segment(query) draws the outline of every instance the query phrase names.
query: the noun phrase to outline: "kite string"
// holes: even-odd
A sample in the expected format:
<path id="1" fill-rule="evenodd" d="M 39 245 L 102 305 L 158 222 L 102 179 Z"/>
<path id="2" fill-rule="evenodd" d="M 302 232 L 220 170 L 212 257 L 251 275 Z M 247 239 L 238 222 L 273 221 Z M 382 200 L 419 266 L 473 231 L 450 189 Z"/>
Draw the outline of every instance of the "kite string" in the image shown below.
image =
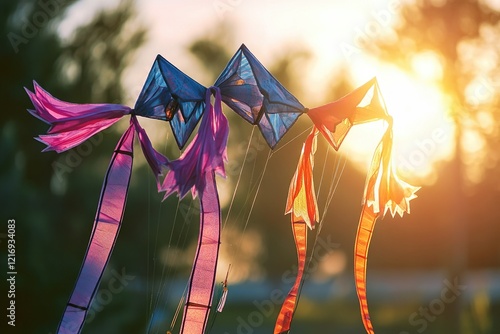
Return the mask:
<path id="1" fill-rule="evenodd" d="M 151 290 L 149 300 L 149 311 L 151 312 L 150 319 L 148 327 L 148 333 L 152 323 L 154 319 L 154 308 L 157 304 L 157 301 L 153 303 L 154 297 L 155 282 L 156 260 L 155 256 L 153 256 L 153 262 Z M 148 244 L 147 251 L 147 291 L 149 291 L 150 263 L 149 259 L 150 255 L 150 249 L 149 245 L 151 240 L 150 220 L 148 218 L 148 236 L 147 240 Z M 158 210 L 158 217 L 157 221 L 155 242 L 154 249 L 154 255 L 157 251 L 159 229 L 162 213 L 162 207 L 163 206 L 159 205 Z M 148 182 L 148 215 L 149 217 L 151 199 L 150 182 Z M 163 152 L 165 152 L 167 148 L 169 140 L 169 133 L 167 132 L 166 136 L 166 140 L 164 141 Z"/>
<path id="2" fill-rule="evenodd" d="M 160 205 L 158 209 L 158 216 L 156 230 L 155 242 L 154 249 L 154 253 L 155 255 L 157 251 L 158 241 L 159 229 L 160 225 L 161 217 L 162 206 Z M 154 287 L 155 274 L 156 268 L 156 256 L 154 256 L 153 259 L 153 268 L 152 279 L 153 281 L 152 285 L 151 298 L 151 302 L 152 304 L 152 299 Z M 169 135 L 167 131 L 166 139 L 164 143 L 163 151 L 165 152 L 167 148 L 169 140 Z M 150 195 L 150 191 L 147 193 L 149 194 L 148 199 L 148 208 L 151 200 Z M 148 246 L 150 241 L 149 234 L 149 223 L 148 225 Z M 149 267 L 149 245 L 148 247 L 148 269 Z M 148 187 L 150 187 L 150 183 L 148 181 Z M 148 271 L 148 276 L 149 274 L 149 269 Z"/>
<path id="3" fill-rule="evenodd" d="M 159 306 L 160 298 L 167 289 L 167 296 L 169 295 L 172 288 L 171 284 L 167 286 L 166 280 L 165 276 L 170 277 L 178 270 L 169 266 L 166 276 L 165 274 L 167 263 L 163 262 L 162 270 L 157 291 L 155 296 L 154 290 L 156 285 L 152 283 L 150 299 L 150 310 L 152 312 Z M 171 231 L 170 232 L 167 252 L 171 251 L 172 242 L 175 229 L 177 225 L 178 215 L 180 208 L 181 200 L 179 199 L 176 207 Z M 158 247 L 158 232 L 162 214 L 162 207 L 160 204 L 158 211 L 157 231 L 155 245 L 155 254 Z M 175 243 L 175 247 L 179 247 L 184 229 L 184 223 L 178 237 Z M 148 332 L 150 332 L 152 323 L 154 323 L 154 314 L 153 312 L 150 317 L 150 322 L 148 328 Z M 193 207 L 193 202 L 191 202 L 187 212 L 186 217 L 190 217 L 189 216 Z M 153 281 L 154 279 L 154 273 L 156 270 L 156 260 L 154 260 L 153 275 Z M 185 245 L 189 228 L 187 229 L 186 235 L 182 243 Z M 163 313 L 165 313 L 167 304 L 167 299 L 163 306 Z M 165 143 L 164 150 L 166 150 L 168 145 L 168 139 Z M 184 299 L 187 284 L 182 297 Z M 149 245 L 150 236 L 148 232 L 148 243 Z M 177 317 L 177 313 L 174 317 L 173 324 Z M 149 258 L 149 253 L 150 249 L 148 246 L 148 260 Z M 148 276 L 149 274 L 149 259 L 148 261 Z M 182 300 L 177 307 L 182 306 Z M 167 140 L 168 138 L 168 132 L 167 134 Z M 148 225 L 148 231 L 149 229 L 149 223 Z M 150 187 L 149 182 L 148 185 Z M 149 278 L 148 283 L 149 285 Z"/>
<path id="4" fill-rule="evenodd" d="M 250 137 L 246 150 L 243 161 L 235 187 L 234 191 L 233 192 L 228 211 L 225 218 L 223 226 L 223 230 L 224 230 L 228 221 L 233 205 L 237 191 L 238 190 L 244 167 L 246 163 L 250 147 L 251 144 L 253 139 L 255 128 L 256 127 L 252 127 L 252 131 Z"/>
<path id="5" fill-rule="evenodd" d="M 330 145 L 327 145 L 327 150 L 325 156 L 324 163 L 323 163 L 321 175 L 320 180 L 318 186 L 317 198 L 319 198 L 321 193 L 322 187 L 323 182 L 326 168 L 327 163 L 330 150 Z"/>
<path id="6" fill-rule="evenodd" d="M 171 323 L 170 326 L 170 331 L 173 331 L 174 328 L 179 314 L 181 309 L 182 309 L 186 295 L 187 290 L 188 286 L 189 283 L 187 283 L 184 290 L 180 300 L 177 307 Z"/>
<path id="7" fill-rule="evenodd" d="M 251 206 L 245 222 L 243 230 L 240 237 L 241 239 L 244 235 L 247 227 L 252 213 L 254 208 L 257 197 L 259 193 L 262 182 L 270 159 L 272 155 L 273 151 L 270 149 L 266 158 L 265 164 L 259 180 L 255 194 L 253 198 Z M 246 163 L 247 158 L 251 142 L 253 138 L 254 132 L 254 127 L 251 134 L 251 138 L 248 144 L 244 159 L 237 182 L 233 195 L 230 206 L 224 224 L 224 229 L 228 219 L 238 186 L 241 178 L 242 172 Z M 252 180 L 253 176 L 255 170 L 256 160 L 255 158 L 254 164 L 252 170 Z M 245 203 L 249 200 L 249 197 L 246 198 Z M 212 325 L 209 329 L 209 333 L 213 325 L 213 322 Z"/>
<path id="8" fill-rule="evenodd" d="M 300 133 L 298 134 L 287 142 L 282 145 L 278 148 L 272 151 L 271 157 L 273 155 L 288 145 L 295 140 L 303 135 L 304 133 L 309 132 L 310 132 L 313 126 L 309 126 L 308 128 L 304 130 Z"/>
<path id="9" fill-rule="evenodd" d="M 329 207 L 333 199 L 333 197 L 339 184 L 341 178 L 343 174 L 347 162 L 347 158 L 342 154 L 337 160 L 336 168 L 335 171 L 334 176 L 332 180 L 323 211 L 322 215 L 320 219 L 319 226 L 317 234 L 321 233 L 320 232 Z M 343 162 L 342 166 L 339 173 L 339 169 L 342 159 Z"/>
<path id="10" fill-rule="evenodd" d="M 181 249 L 185 249 L 191 225 L 189 219 L 194 208 L 195 201 L 191 201 L 187 211 L 185 218 L 187 222 L 181 226 L 181 230 L 177 239 L 176 243 L 176 247 L 180 247 Z M 172 285 L 168 285 L 168 289 L 166 286 L 168 284 L 162 283 L 163 284 L 159 289 L 157 297 L 157 301 L 159 302 L 160 298 L 164 293 L 166 288 L 166 296 L 170 296 L 172 288 Z M 185 298 L 189 282 L 186 282 L 186 285 L 182 295 L 182 297 L 178 304 L 177 308 L 182 308 L 183 304 L 183 301 Z M 170 277 L 178 271 L 170 266 L 167 273 L 167 277 Z M 168 300 L 165 297 L 165 302 L 163 306 L 163 313 L 166 313 L 166 309 Z M 166 279 L 163 270 L 161 280 L 163 283 Z M 175 326 L 175 321 L 177 320 L 177 316 L 174 315 L 173 323 Z M 181 210 L 176 210 L 176 221 L 177 219 L 177 212 Z M 179 199 L 177 209 L 180 205 L 180 200 Z M 188 225 L 186 231 L 185 229 L 186 225 Z M 185 233 L 183 238 L 184 229 Z M 164 270 L 166 265 L 164 264 Z M 181 238 L 183 239 L 181 243 Z"/>
<path id="11" fill-rule="evenodd" d="M 150 263 L 149 258 L 151 254 L 149 245 L 151 241 L 151 234 L 150 221 L 148 218 L 148 233 L 147 270 L 147 290 L 145 291 L 150 291 L 149 296 L 149 310 L 150 314 L 149 318 L 148 333 L 151 329 L 151 326 L 153 322 L 154 318 L 154 310 L 157 304 L 157 300 L 156 303 L 154 297 L 155 283 L 156 261 L 156 256 L 158 245 L 158 240 L 159 230 L 162 213 L 162 208 L 161 204 L 158 208 L 156 228 L 156 232 L 154 248 L 152 253 L 153 254 L 153 266 L 151 276 L 151 284 L 150 281 Z M 151 206 L 151 190 L 150 192 L 151 186 L 149 181 L 148 184 L 148 217 Z M 168 140 L 168 133 L 167 138 Z M 166 150 L 166 143 L 165 148 Z"/>
<path id="12" fill-rule="evenodd" d="M 151 189 L 150 188 L 150 182 L 148 182 L 148 195 L 147 226 L 147 243 L 146 274 L 146 294 L 149 295 L 149 288 L 150 290 L 149 283 L 150 279 L 149 275 L 150 265 L 149 261 L 150 255 L 150 247 L 149 247 L 151 235 L 151 214 L 150 216 L 151 209 L 150 205 L 151 201 L 150 194 Z M 146 319 L 150 318 L 149 313 L 150 312 L 152 312 L 152 288 L 151 290 L 151 297 L 149 302 L 149 310 L 147 306 L 146 308 Z M 146 306 L 148 303 L 146 299 Z"/>
<path id="13" fill-rule="evenodd" d="M 166 263 L 167 262 L 163 261 L 162 271 L 158 288 L 156 295 L 154 306 L 156 308 L 158 305 L 161 295 L 165 288 L 165 273 Z M 170 233 L 167 252 L 170 252 L 170 250 L 172 242 L 173 235 L 175 228 L 177 220 L 180 203 L 180 200 L 178 200 L 177 203 L 172 229 Z M 169 277 L 171 273 L 172 269 L 171 266 L 168 270 L 167 277 Z M 179 243 L 179 241 L 177 241 L 176 246 L 177 247 Z"/>
<path id="14" fill-rule="evenodd" d="M 169 267 L 165 276 L 166 263 L 164 261 L 163 265 L 162 272 L 159 285 L 156 294 L 155 299 L 152 292 L 151 299 L 155 301 L 154 304 L 153 309 L 155 309 L 159 306 L 160 298 L 163 295 L 169 296 L 172 288 L 172 284 L 168 284 L 168 289 L 166 283 L 167 279 L 165 277 L 170 277 L 174 275 L 177 270 Z M 180 199 L 177 204 L 172 230 L 170 234 L 169 241 L 169 249 L 172 242 L 173 236 L 173 232 L 177 222 L 179 209 L 180 205 Z M 185 229 L 185 225 L 191 225 L 189 224 L 182 224 L 182 226 L 174 246 L 179 247 L 181 244 L 181 239 L 183 235 Z M 182 243 L 181 249 L 183 249 L 187 241 L 187 237 L 189 233 L 190 226 L 187 227 Z M 165 302 L 162 308 L 162 314 L 166 314 L 166 309 L 168 302 L 168 298 L 165 298 Z M 186 214 L 186 218 L 190 216 L 193 205 L 192 200 Z M 148 332 L 150 332 L 152 323 L 154 323 L 154 313 L 150 319 L 150 323 L 148 328 Z M 187 284 L 181 297 L 184 298 L 186 292 Z M 182 307 L 182 299 L 177 307 Z"/>
<path id="15" fill-rule="evenodd" d="M 243 237 L 245 233 L 258 196 L 269 161 L 272 156 L 280 150 L 310 130 L 313 127 L 311 126 L 285 143 L 279 148 L 274 151 L 270 149 L 266 158 L 265 164 L 258 183 L 257 188 L 252 201 L 249 212 L 245 221 L 244 227 L 242 232 L 241 237 Z M 255 127 L 252 128 L 250 141 L 248 143 L 245 154 L 242 166 L 240 170 L 237 182 L 235 187 L 227 214 L 224 222 L 223 229 L 224 229 L 226 225 L 230 215 L 235 198 L 240 182 L 247 159 L 251 143 L 254 135 L 254 131 Z M 254 174 L 256 161 L 255 159 L 254 164 L 252 171 L 252 180 Z M 247 198 L 246 203 L 249 198 Z"/>
<path id="16" fill-rule="evenodd" d="M 259 193 L 262 182 L 270 159 L 272 155 L 272 150 L 270 149 L 268 154 L 266 158 L 265 164 L 258 183 L 257 189 L 252 202 L 249 213 L 245 222 L 244 228 L 242 234 L 242 236 L 245 232 L 256 202 L 257 197 Z"/>

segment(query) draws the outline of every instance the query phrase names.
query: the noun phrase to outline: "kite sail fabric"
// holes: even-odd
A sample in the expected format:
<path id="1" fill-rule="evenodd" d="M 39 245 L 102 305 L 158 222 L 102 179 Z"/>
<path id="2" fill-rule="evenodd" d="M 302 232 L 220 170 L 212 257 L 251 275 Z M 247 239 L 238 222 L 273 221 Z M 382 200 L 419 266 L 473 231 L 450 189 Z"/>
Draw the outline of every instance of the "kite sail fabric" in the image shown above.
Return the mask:
<path id="1" fill-rule="evenodd" d="M 155 176 L 158 180 L 162 170 L 162 166 L 166 166 L 168 159 L 154 149 L 144 129 L 140 126 L 135 114 L 135 110 L 123 105 L 115 104 L 78 104 L 62 101 L 57 99 L 44 90 L 34 81 L 34 93 L 26 89 L 28 95 L 36 109 L 28 110 L 31 114 L 45 122 L 51 126 L 45 135 L 41 135 L 35 138 L 48 146 L 42 151 L 55 151 L 60 153 L 70 149 L 82 143 L 89 138 L 112 125 L 125 115 L 131 114 L 130 128 L 133 128 L 138 135 L 143 152 Z"/>
<path id="2" fill-rule="evenodd" d="M 356 291 L 360 305 L 362 320 L 367 333 L 374 333 L 368 310 L 366 290 L 366 274 L 369 245 L 377 218 L 383 217 L 389 209 L 393 217 L 397 213 L 402 216 L 405 212 L 410 213 L 409 200 L 416 198 L 415 192 L 420 188 L 407 184 L 396 176 L 392 162 L 392 144 L 393 140 L 392 123 L 392 117 L 388 114 L 376 80 L 372 79 L 348 96 L 353 98 L 353 104 L 349 105 L 343 100 L 351 109 L 346 109 L 347 122 L 344 118 L 341 124 L 349 124 L 347 129 L 340 127 L 341 132 L 347 132 L 352 125 L 379 120 L 385 120 L 387 124 L 386 130 L 376 149 L 368 172 L 363 199 L 363 205 L 357 232 L 354 249 L 355 259 L 354 267 Z M 316 124 L 320 123 L 324 125 L 322 134 L 327 134 L 327 138 L 335 138 L 336 129 L 329 124 L 327 114 L 336 110 L 334 105 L 327 105 L 310 111 L 310 116 Z M 324 115 L 326 122 L 322 122 Z"/>
<path id="3" fill-rule="evenodd" d="M 273 148 L 298 118 L 306 110 L 302 104 L 280 84 L 258 60 L 243 43 L 213 85 L 220 89 L 222 101 L 233 110 L 250 123 L 258 126 L 269 146 Z M 146 117 L 169 121 L 171 127 L 179 147 L 183 148 L 192 132 L 201 118 L 206 107 L 205 94 L 207 89 L 182 72 L 159 54 L 154 63 L 134 108 L 135 114 Z"/>
<path id="4" fill-rule="evenodd" d="M 338 150 L 345 137 L 353 125 L 365 123 L 383 119 L 388 119 L 388 115 L 379 92 L 377 81 L 373 78 L 347 95 L 331 103 L 315 108 L 310 109 L 307 114 L 312 121 L 328 142 L 335 150 Z"/>
<path id="5" fill-rule="evenodd" d="M 57 152 L 63 152 L 81 143 L 93 135 L 115 123 L 119 118 L 127 114 L 131 114 L 130 125 L 120 139 L 112 156 L 111 161 L 104 179 L 95 219 L 89 243 L 78 278 L 58 328 L 58 333 L 80 333 L 84 323 L 86 315 L 99 284 L 114 247 L 122 222 L 131 175 L 133 158 L 133 145 L 135 134 L 137 134 L 144 154 L 158 181 L 163 167 L 167 164 L 168 160 L 154 149 L 145 131 L 140 126 L 132 109 L 125 106 L 113 104 L 76 104 L 62 101 L 53 97 L 34 82 L 34 92 L 26 90 L 35 108 L 29 112 L 33 115 L 51 125 L 47 135 L 42 135 L 37 138 L 48 146 L 43 151 L 53 150 Z"/>
<path id="6" fill-rule="evenodd" d="M 405 212 L 410 213 L 409 201 L 416 198 L 415 192 L 420 188 L 408 184 L 398 178 L 392 164 L 392 145 L 393 141 L 392 122 L 392 117 L 388 114 L 375 77 L 350 94 L 340 100 L 340 104 L 333 103 L 317 108 L 309 110 L 309 116 L 334 148 L 338 147 L 352 125 L 379 120 L 384 120 L 387 124 L 386 130 L 376 149 L 368 172 L 363 199 L 363 204 L 355 242 L 354 253 L 355 257 L 354 264 L 355 282 L 363 323 L 367 333 L 374 333 L 368 310 L 366 290 L 366 275 L 368 252 L 374 226 L 377 218 L 383 217 L 389 209 L 393 217 L 397 212 L 401 217 Z M 337 113 L 341 116 L 331 116 Z"/>
<path id="7" fill-rule="evenodd" d="M 160 55 L 158 55 L 155 60 L 134 108 L 135 114 L 150 118 L 169 121 L 173 133 L 179 148 L 183 148 L 200 119 L 205 109 L 204 101 L 206 88 L 182 72 Z"/>
<path id="8" fill-rule="evenodd" d="M 190 277 L 188 295 L 182 323 L 182 332 L 202 333 L 206 326 L 212 298 L 213 285 L 218 257 L 218 251 L 220 240 L 220 208 L 215 179 L 215 173 L 225 176 L 223 162 L 227 159 L 225 151 L 227 140 L 228 125 L 222 113 L 220 90 L 214 87 L 207 89 L 183 73 L 159 54 L 154 63 L 136 103 L 135 110 L 138 115 L 169 121 L 170 125 L 179 148 L 184 146 L 202 116 L 204 117 L 198 133 L 179 159 L 168 163 L 169 171 L 159 189 L 166 192 L 164 199 L 176 191 L 182 199 L 190 189 L 194 197 L 198 194 L 201 205 L 199 241 L 192 273 Z M 215 111 L 210 102 L 212 92 L 216 97 Z"/>
<path id="9" fill-rule="evenodd" d="M 410 185 L 399 179 L 394 171 L 391 158 L 393 137 L 392 130 L 392 118 L 387 112 L 376 79 L 374 78 L 339 100 L 308 111 L 308 115 L 314 123 L 313 131 L 306 140 L 295 175 L 291 184 L 287 205 L 287 213 L 292 213 L 292 224 L 298 256 L 298 272 L 295 283 L 284 302 L 275 326 L 275 334 L 288 332 L 296 305 L 297 293 L 303 275 L 306 247 L 307 229 L 298 229 L 296 223 L 296 213 L 301 212 L 299 219 L 305 221 L 310 229 L 314 228 L 314 218 L 318 217 L 316 201 L 314 193 L 312 169 L 314 150 L 310 148 L 311 137 L 319 131 L 334 149 L 338 150 L 345 137 L 353 125 L 380 120 L 385 120 L 388 124 L 385 132 L 375 151 L 368 174 L 364 193 L 362 210 L 357 232 L 354 251 L 355 257 L 355 283 L 364 327 L 368 333 L 374 333 L 368 311 L 366 289 L 366 274 L 368 250 L 376 219 L 384 214 L 389 210 L 393 216 L 397 213 L 402 216 L 406 212 L 410 212 L 409 201 L 416 197 L 415 193 L 419 188 Z M 309 154 L 308 163 L 304 163 L 305 154 Z"/>
<path id="10" fill-rule="evenodd" d="M 295 122 L 306 110 L 300 102 L 279 83 L 248 49 L 243 43 L 221 74 L 214 85 L 220 87 L 222 95 L 222 99 L 226 104 L 243 118 L 252 124 L 257 125 L 270 147 L 274 148 L 282 137 Z"/>

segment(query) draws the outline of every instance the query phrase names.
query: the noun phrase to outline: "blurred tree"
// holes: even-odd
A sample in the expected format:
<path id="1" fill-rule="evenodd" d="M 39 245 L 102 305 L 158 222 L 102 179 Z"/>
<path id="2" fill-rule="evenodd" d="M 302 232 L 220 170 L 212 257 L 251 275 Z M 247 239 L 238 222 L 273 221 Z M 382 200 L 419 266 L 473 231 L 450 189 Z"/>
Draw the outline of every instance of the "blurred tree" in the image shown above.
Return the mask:
<path id="1" fill-rule="evenodd" d="M 445 169 L 437 183 L 449 190 L 445 196 L 449 199 L 438 208 L 447 214 L 444 223 L 449 231 L 448 246 L 448 261 L 450 280 L 460 276 L 472 256 L 473 261 L 494 263 L 498 260 L 493 256 L 477 257 L 478 252 L 466 250 L 475 246 L 484 248 L 484 242 L 495 228 L 499 217 L 492 206 L 488 215 L 484 214 L 484 204 L 491 201 L 486 198 L 497 198 L 500 185 L 500 170 L 498 145 L 500 141 L 500 127 L 499 100 L 495 85 L 500 63 L 498 42 L 491 42 L 500 36 L 499 13 L 493 1 L 448 0 L 421 0 L 414 3 L 402 5 L 395 29 L 395 36 L 382 36 L 374 43 L 366 43 L 366 47 L 377 56 L 410 72 L 417 72 L 419 62 L 426 66 L 437 63 L 431 74 L 449 101 L 450 113 L 455 125 L 455 158 Z M 461 315 L 460 302 L 452 304 L 450 316 L 450 331 L 460 333 L 460 322 L 456 320 Z M 470 238 L 472 218 L 478 214 L 482 214 L 484 219 L 480 234 L 486 237 L 479 243 L 475 243 L 478 233 L 477 228 Z M 495 249 L 497 243 L 490 243 L 490 252 Z M 469 198 L 464 194 L 468 184 Z"/>
<path id="2" fill-rule="evenodd" d="M 414 4 L 405 5 L 401 9 L 401 17 L 395 27 L 396 37 L 383 36 L 374 43 L 367 43 L 366 47 L 377 56 L 411 72 L 419 71 L 418 64 L 437 62 L 438 66 L 431 67 L 434 73 L 430 73 L 450 100 L 451 114 L 457 126 L 458 143 L 457 152 L 466 168 L 465 172 L 466 180 L 472 185 L 481 181 L 487 170 L 496 166 L 500 158 L 500 154 L 497 149 L 500 132 L 499 100 L 495 91 L 498 86 L 498 80 L 500 60 L 498 56 L 500 47 L 491 41 L 500 36 L 500 14 L 491 1 L 447 0 L 421 0 Z M 497 177 L 495 185 L 499 185 L 500 177 Z"/>
<path id="3" fill-rule="evenodd" d="M 211 83 L 215 82 L 218 76 L 222 71 L 231 57 L 233 52 L 231 46 L 236 43 L 234 41 L 233 29 L 231 28 L 229 23 L 224 22 L 217 25 L 205 35 L 196 39 L 189 44 L 188 49 L 189 51 L 201 65 L 208 75 Z"/>
<path id="4" fill-rule="evenodd" d="M 47 126 L 24 111 L 32 106 L 22 86 L 32 89 L 31 81 L 35 80 L 54 95 L 66 101 L 83 102 L 122 102 L 124 98 L 120 77 L 130 61 L 134 50 L 144 41 L 146 31 L 133 20 L 134 10 L 133 1 L 124 1 L 117 7 L 101 12 L 90 22 L 78 28 L 69 39 L 62 41 L 58 34 L 59 25 L 67 14 L 67 9 L 78 1 L 14 1 L 2 0 L 0 4 L 0 27 L 1 33 L 0 62 L 2 66 L 0 81 L 0 96 L 4 110 L 0 117 L 0 151 L 2 155 L 0 170 L 0 196 L 2 200 L 2 220 L 16 219 L 16 234 L 18 266 L 17 295 L 17 327 L 21 332 L 32 333 L 54 330 L 74 283 L 88 239 L 103 173 L 108 163 L 110 154 L 119 137 L 111 130 L 94 138 L 88 143 L 63 154 L 40 153 L 43 146 L 32 138 L 47 131 Z M 102 155 L 92 151 L 99 145 Z"/>

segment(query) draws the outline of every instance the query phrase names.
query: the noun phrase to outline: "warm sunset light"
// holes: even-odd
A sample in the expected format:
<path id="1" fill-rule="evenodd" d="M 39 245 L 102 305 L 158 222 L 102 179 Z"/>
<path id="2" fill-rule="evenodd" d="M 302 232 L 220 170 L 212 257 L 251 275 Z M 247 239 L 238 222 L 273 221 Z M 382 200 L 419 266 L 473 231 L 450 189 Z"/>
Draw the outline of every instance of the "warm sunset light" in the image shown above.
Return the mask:
<path id="1" fill-rule="evenodd" d="M 2 86 L 0 195 L 5 215 L 0 241 L 7 251 L 1 257 L 7 279 L 4 327 L 16 333 L 99 334 L 127 333 L 206 334 L 360 333 L 491 334 L 500 332 L 500 102 L 500 0 L 319 0 L 297 1 L 192 0 L 182 1 L 142 0 L 6 0 L 2 2 L 1 35 Z"/>
<path id="2" fill-rule="evenodd" d="M 428 81 L 440 67 L 434 63 L 430 64 L 422 59 L 417 59 L 415 66 L 416 73 L 409 73 L 394 66 L 378 64 L 376 74 L 389 113 L 393 116 L 394 124 L 394 150 L 393 157 L 395 165 L 403 178 L 410 179 L 421 179 L 428 183 L 433 182 L 436 175 L 434 166 L 436 162 L 448 159 L 453 155 L 453 132 L 454 126 L 449 117 L 449 107 L 445 96 L 436 85 Z M 365 143 L 376 143 L 383 131 L 383 125 L 378 122 L 374 124 L 368 124 L 353 128 L 350 136 L 346 140 L 346 152 L 352 151 L 349 157 L 367 167 L 373 153 L 373 148 Z M 366 78 L 365 71 L 361 70 L 354 73 L 355 78 Z M 423 58 L 433 57 L 428 55 Z"/>
<path id="3" fill-rule="evenodd" d="M 442 77 L 442 66 L 438 57 L 434 52 L 430 51 L 426 51 L 413 56 L 413 60 L 411 65 L 412 69 L 416 76 L 423 81 L 433 82 L 431 81 L 439 79 Z"/>

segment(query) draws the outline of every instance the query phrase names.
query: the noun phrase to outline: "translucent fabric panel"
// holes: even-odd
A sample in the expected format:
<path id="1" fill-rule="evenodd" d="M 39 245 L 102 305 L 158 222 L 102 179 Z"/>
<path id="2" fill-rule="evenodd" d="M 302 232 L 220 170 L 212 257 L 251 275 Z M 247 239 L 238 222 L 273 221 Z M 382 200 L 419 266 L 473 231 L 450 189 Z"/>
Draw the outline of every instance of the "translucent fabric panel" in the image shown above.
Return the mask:
<path id="1" fill-rule="evenodd" d="M 134 113 L 140 116 L 162 120 L 171 121 L 171 127 L 178 146 L 181 148 L 185 145 L 192 132 L 196 126 L 204 110 L 204 100 L 206 88 L 182 72 L 172 64 L 158 54 L 134 108 Z"/>
<path id="2" fill-rule="evenodd" d="M 303 105 L 279 83 L 248 49 L 245 45 L 242 45 L 230 61 L 215 83 L 221 90 L 223 101 L 232 109 L 250 123 L 258 126 L 270 147 L 274 147 L 295 121 L 305 110 Z"/>

